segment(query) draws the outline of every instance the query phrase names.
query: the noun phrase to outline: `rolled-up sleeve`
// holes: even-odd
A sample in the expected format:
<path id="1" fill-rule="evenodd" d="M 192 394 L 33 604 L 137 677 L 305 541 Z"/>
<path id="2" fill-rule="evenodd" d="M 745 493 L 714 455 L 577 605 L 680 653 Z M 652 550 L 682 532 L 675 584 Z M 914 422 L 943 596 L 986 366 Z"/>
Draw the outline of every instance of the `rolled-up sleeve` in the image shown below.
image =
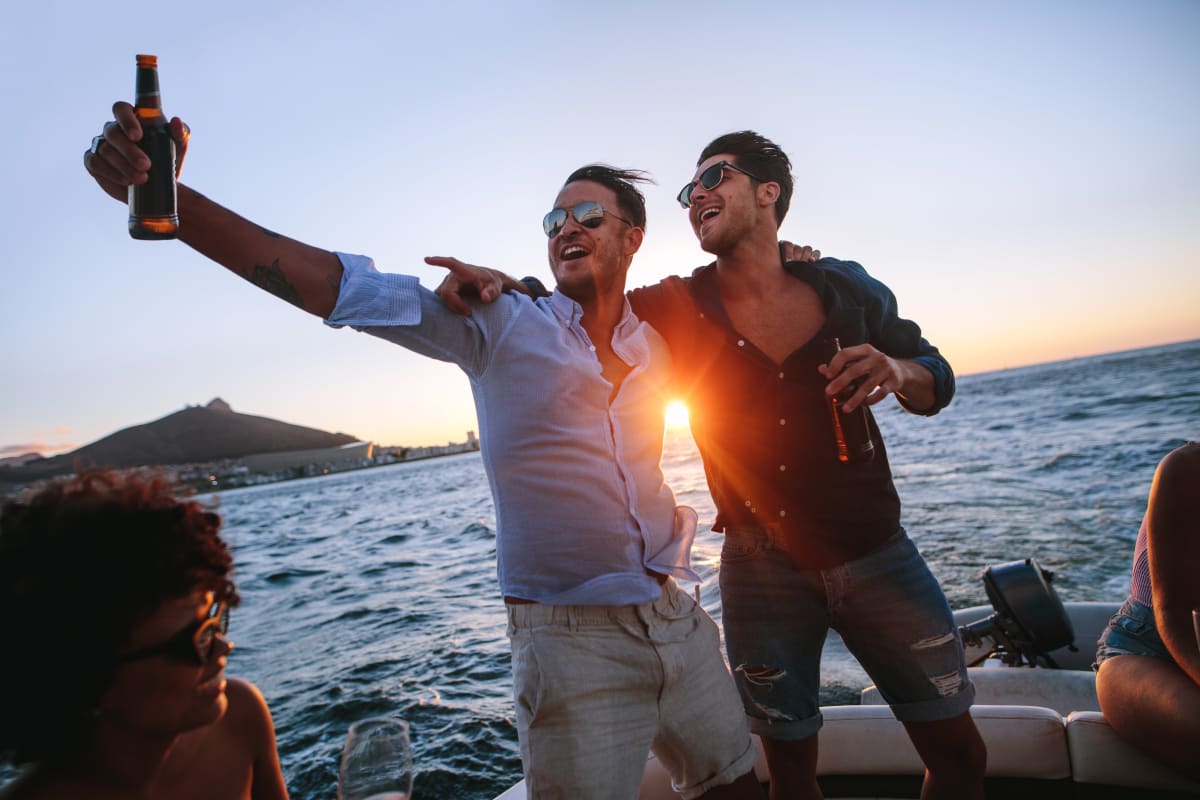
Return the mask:
<path id="1" fill-rule="evenodd" d="M 471 316 L 463 316 L 451 311 L 414 276 L 379 272 L 369 257 L 336 253 L 344 266 L 338 301 L 324 324 L 336 328 L 347 326 L 432 358 L 457 364 L 470 376 L 479 376 L 487 369 L 494 344 L 499 341 L 518 314 L 521 300 L 530 305 L 532 301 L 520 294 L 505 293 L 494 302 L 487 304 L 474 302 Z"/>
<path id="2" fill-rule="evenodd" d="M 335 328 L 347 326 L 360 327 L 415 325 L 421 321 L 421 299 L 415 291 L 420 284 L 416 276 L 380 273 L 375 267 L 372 259 L 365 256 L 340 253 L 335 253 L 344 267 L 338 300 L 325 324 Z"/>
<path id="3" fill-rule="evenodd" d="M 879 350 L 892 357 L 914 361 L 927 369 L 932 374 L 935 399 L 931 408 L 916 409 L 898 395 L 897 399 L 908 412 L 928 416 L 936 414 L 950 403 L 955 393 L 955 378 L 951 366 L 934 345 L 924 338 L 917 323 L 899 316 L 896 298 L 887 286 L 871 276 L 858 263 L 846 262 L 853 266 L 856 275 L 869 299 L 864 304 L 867 310 L 869 330 L 872 342 Z"/>

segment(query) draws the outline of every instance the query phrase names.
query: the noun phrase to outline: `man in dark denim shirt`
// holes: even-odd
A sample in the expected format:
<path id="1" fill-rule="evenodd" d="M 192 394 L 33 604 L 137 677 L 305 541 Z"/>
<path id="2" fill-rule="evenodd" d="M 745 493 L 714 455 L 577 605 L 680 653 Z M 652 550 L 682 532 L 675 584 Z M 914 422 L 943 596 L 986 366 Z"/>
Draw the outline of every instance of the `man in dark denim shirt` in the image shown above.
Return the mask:
<path id="1" fill-rule="evenodd" d="M 809 317 L 821 325 L 809 340 L 777 360 L 758 347 L 772 348 L 731 320 L 722 301 L 718 264 L 698 268 L 690 278 L 669 277 L 660 284 L 628 293 L 636 314 L 659 330 L 670 343 L 679 386 L 686 399 L 692 430 L 701 451 L 717 513 L 716 530 L 775 525 L 785 531 L 793 562 L 809 568 L 833 567 L 877 548 L 896 533 L 900 525 L 900 502 L 893 484 L 882 437 L 869 410 L 865 414 L 875 447 L 875 457 L 864 464 L 839 466 L 826 388 L 830 383 L 817 368 L 826 362 L 822 342 L 836 336 L 845 349 L 864 344 L 896 359 L 908 359 L 926 369 L 933 379 L 933 405 L 915 409 L 903 395 L 897 397 L 908 410 L 930 416 L 948 404 L 954 393 L 954 377 L 948 362 L 923 338 L 917 325 L 898 316 L 893 293 L 856 263 L 826 258 L 814 263 L 784 262 L 782 270 L 817 295 L 823 314 Z M 879 390 L 865 402 L 877 402 L 887 395 Z M 867 369 L 857 362 L 850 369 Z"/>
<path id="2" fill-rule="evenodd" d="M 718 513 L 715 528 L 726 533 L 721 569 L 722 614 L 728 652 L 754 732 L 762 736 L 772 776 L 772 797 L 821 797 L 815 779 L 820 649 L 829 626 L 837 629 L 888 700 L 927 766 L 924 797 L 980 798 L 987 751 L 968 712 L 973 697 L 956 628 L 943 592 L 900 525 L 900 506 L 879 428 L 867 412 L 876 455 L 864 464 L 839 462 L 831 421 L 829 399 L 860 383 L 843 408 L 870 406 L 893 394 L 911 412 L 931 416 L 949 403 L 955 390 L 952 369 L 914 323 L 899 316 L 894 294 L 857 264 L 825 258 L 814 263 L 782 262 L 777 234 L 793 192 L 789 159 L 773 142 L 746 130 L 718 138 L 701 153 L 694 179 L 678 195 L 703 249 L 718 258 L 688 278 L 673 277 L 629 295 L 635 313 L 658 329 L 667 340 Z M 827 359 L 822 341 L 838 337 L 843 351 Z"/>

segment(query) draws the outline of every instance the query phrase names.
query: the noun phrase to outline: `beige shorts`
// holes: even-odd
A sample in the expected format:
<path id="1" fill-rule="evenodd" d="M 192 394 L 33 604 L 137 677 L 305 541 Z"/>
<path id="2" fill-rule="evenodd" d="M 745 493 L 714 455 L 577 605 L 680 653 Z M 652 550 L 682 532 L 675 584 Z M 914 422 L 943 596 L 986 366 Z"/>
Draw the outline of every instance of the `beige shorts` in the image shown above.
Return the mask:
<path id="1" fill-rule="evenodd" d="M 674 788 L 686 799 L 697 797 L 714 786 L 728 784 L 752 769 L 757 757 L 737 690 L 721 654 L 718 627 L 693 598 L 668 579 L 658 600 L 638 606 L 551 606 L 536 604 L 508 605 L 519 741 L 529 797 L 535 800 L 631 800 L 635 798 L 650 749 L 672 776 Z"/>

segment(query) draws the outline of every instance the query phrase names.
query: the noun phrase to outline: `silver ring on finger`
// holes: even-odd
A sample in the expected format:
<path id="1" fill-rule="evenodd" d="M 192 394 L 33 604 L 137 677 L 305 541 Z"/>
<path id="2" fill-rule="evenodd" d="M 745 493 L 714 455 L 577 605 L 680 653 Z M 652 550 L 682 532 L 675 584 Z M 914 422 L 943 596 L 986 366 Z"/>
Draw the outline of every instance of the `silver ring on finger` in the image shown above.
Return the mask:
<path id="1" fill-rule="evenodd" d="M 95 136 L 92 140 L 91 146 L 88 151 L 93 155 L 97 155 L 100 147 L 105 141 L 103 134 Z"/>

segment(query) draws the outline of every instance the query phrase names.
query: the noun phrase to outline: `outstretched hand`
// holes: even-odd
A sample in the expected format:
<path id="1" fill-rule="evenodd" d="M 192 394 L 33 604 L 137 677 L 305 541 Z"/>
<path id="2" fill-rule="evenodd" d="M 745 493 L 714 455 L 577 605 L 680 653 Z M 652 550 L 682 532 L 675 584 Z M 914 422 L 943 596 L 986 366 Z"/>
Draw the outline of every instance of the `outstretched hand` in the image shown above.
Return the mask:
<path id="1" fill-rule="evenodd" d="M 146 183 L 151 160 L 136 143 L 142 138 L 142 128 L 131 104 L 119 100 L 112 107 L 114 119 L 105 123 L 101 133 L 83 155 L 85 168 L 103 190 L 115 199 L 127 202 L 129 186 Z M 190 138 L 190 128 L 176 116 L 169 121 L 169 128 L 176 145 L 176 176 L 180 174 Z"/>
<path id="2" fill-rule="evenodd" d="M 450 310 L 465 316 L 471 315 L 471 309 L 465 298 L 474 298 L 486 303 L 493 302 L 503 292 L 505 284 L 503 273 L 487 268 L 465 263 L 455 257 L 425 257 L 425 262 L 431 265 L 446 268 L 449 272 L 434 292 Z"/>

